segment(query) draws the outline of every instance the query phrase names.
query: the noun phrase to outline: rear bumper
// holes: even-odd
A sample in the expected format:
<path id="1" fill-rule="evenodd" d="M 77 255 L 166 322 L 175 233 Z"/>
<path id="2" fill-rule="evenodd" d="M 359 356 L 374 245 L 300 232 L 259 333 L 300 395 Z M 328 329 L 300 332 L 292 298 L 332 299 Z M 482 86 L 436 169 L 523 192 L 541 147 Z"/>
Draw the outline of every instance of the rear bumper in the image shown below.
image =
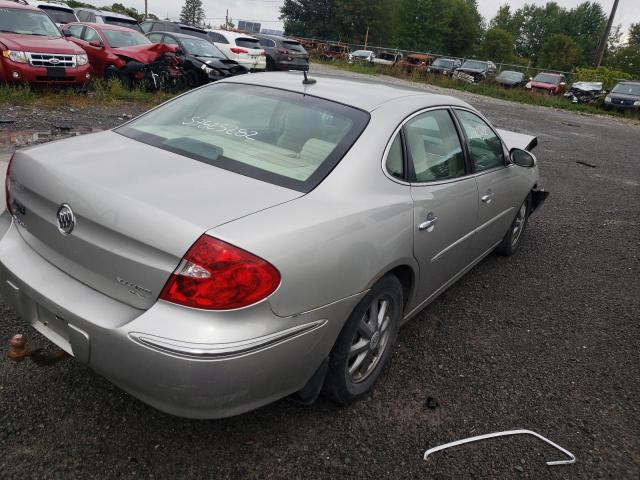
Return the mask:
<path id="1" fill-rule="evenodd" d="M 82 86 L 89 82 L 91 75 L 91 68 L 89 64 L 72 68 L 65 68 L 63 76 L 57 77 L 48 76 L 47 68 L 43 67 L 36 67 L 26 64 L 16 63 L 1 59 L 2 63 L 2 69 L 0 69 L 1 79 L 11 84 L 21 84 L 28 83 L 34 85 L 59 85 Z"/>
<path id="2" fill-rule="evenodd" d="M 627 110 L 640 110 L 640 105 L 636 105 L 630 104 L 632 105 L 626 105 L 618 103 L 608 102 L 604 102 L 605 107 L 614 109 Z"/>
<path id="3" fill-rule="evenodd" d="M 291 70 L 300 71 L 309 71 L 309 63 L 305 61 L 299 61 L 301 60 L 295 61 L 296 60 L 291 61 L 285 60 L 276 60 L 278 69 L 285 71 Z"/>
<path id="4" fill-rule="evenodd" d="M 129 393 L 164 412 L 190 418 L 217 418 L 235 415 L 261 406 L 300 390 L 307 382 L 330 351 L 345 320 L 363 294 L 357 295 L 296 316 L 283 318 L 275 315 L 266 301 L 245 309 L 227 312 L 208 312 L 180 307 L 160 300 L 146 311 L 136 309 L 104 295 L 82 284 L 43 259 L 25 243 L 6 211 L 0 218 L 0 290 L 3 300 L 46 337 Z"/>

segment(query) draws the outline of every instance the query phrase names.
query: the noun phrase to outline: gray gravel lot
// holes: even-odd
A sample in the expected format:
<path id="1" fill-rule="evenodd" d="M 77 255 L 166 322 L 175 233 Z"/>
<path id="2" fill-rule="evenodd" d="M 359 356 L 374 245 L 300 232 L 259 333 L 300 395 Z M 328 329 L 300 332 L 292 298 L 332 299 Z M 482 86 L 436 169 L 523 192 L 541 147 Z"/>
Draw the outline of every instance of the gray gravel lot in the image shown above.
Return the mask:
<path id="1" fill-rule="evenodd" d="M 480 109 L 499 127 L 538 135 L 538 155 L 544 182 L 551 195 L 541 212 L 532 217 L 520 252 L 511 258 L 490 256 L 401 330 L 390 366 L 371 396 L 346 409 L 324 400 L 305 408 L 287 399 L 242 416 L 218 421 L 190 421 L 159 413 L 116 388 L 88 368 L 70 360 L 47 368 L 28 361 L 16 364 L 0 358 L 0 478 L 347 478 L 593 478 L 636 479 L 640 477 L 640 178 L 640 126 L 631 122 L 527 106 L 451 91 Z M 560 458 L 557 452 L 532 438 L 512 437 L 465 446 L 422 460 L 425 448 L 473 435 L 514 428 L 533 429 L 576 454 L 575 465 L 548 467 L 543 461 Z M 10 336 L 25 331 L 37 345 L 51 345 L 0 303 L 0 352 L 4 356 Z M 75 126 L 116 125 L 119 112 L 83 111 L 70 116 Z M 17 123 L 1 127 L 5 133 L 34 123 L 27 108 L 16 113 Z M 438 401 L 435 410 L 427 407 L 428 396 Z M 384 76 L 379 81 L 401 82 Z"/>

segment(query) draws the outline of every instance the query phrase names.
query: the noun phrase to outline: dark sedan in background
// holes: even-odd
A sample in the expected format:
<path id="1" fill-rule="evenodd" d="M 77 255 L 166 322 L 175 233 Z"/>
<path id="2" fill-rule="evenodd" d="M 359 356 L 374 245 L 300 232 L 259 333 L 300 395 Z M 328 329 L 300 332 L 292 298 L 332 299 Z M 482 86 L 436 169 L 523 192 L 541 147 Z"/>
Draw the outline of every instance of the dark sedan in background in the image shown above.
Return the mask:
<path id="1" fill-rule="evenodd" d="M 640 81 L 625 81 L 617 84 L 605 98 L 604 107 L 608 109 L 612 108 L 625 109 L 635 109 L 640 110 Z"/>
<path id="2" fill-rule="evenodd" d="M 495 81 L 505 87 L 512 88 L 520 86 L 524 86 L 526 82 L 525 75 L 521 72 L 506 70 L 501 72 L 496 76 Z"/>
<path id="3" fill-rule="evenodd" d="M 147 35 L 148 39 L 154 43 L 161 43 L 176 46 L 182 54 L 182 67 L 185 72 L 188 87 L 193 88 L 214 81 L 236 75 L 248 73 L 247 69 L 233 60 L 228 59 L 214 44 L 201 38 L 179 33 L 154 32 Z"/>
<path id="4" fill-rule="evenodd" d="M 252 36 L 258 39 L 261 47 L 265 51 L 267 59 L 267 70 L 290 70 L 309 71 L 309 54 L 302 45 L 296 40 L 278 36 L 259 34 L 252 34 Z"/>
<path id="5" fill-rule="evenodd" d="M 443 58 L 437 58 L 427 69 L 427 73 L 438 74 L 451 75 L 456 69 L 461 67 L 462 63 L 459 59 Z"/>

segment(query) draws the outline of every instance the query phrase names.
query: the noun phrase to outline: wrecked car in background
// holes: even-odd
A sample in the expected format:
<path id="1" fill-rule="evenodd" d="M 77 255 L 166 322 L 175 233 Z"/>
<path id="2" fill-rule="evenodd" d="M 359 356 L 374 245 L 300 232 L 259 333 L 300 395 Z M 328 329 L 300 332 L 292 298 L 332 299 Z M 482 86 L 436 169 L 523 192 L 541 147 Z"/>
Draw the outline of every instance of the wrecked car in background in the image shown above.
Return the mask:
<path id="1" fill-rule="evenodd" d="M 357 50 L 348 54 L 348 63 L 360 63 L 364 62 L 368 63 L 372 63 L 375 57 L 375 53 L 370 50 Z"/>
<path id="2" fill-rule="evenodd" d="M 28 83 L 34 85 L 84 86 L 91 79 L 91 67 L 86 53 L 78 46 L 64 37 L 54 22 L 44 11 L 33 6 L 0 0 L 0 82 L 13 83 Z"/>
<path id="3" fill-rule="evenodd" d="M 524 73 L 515 71 L 505 70 L 496 76 L 495 81 L 499 84 L 505 87 L 512 88 L 524 86 L 526 82 L 526 78 Z"/>
<path id="4" fill-rule="evenodd" d="M 448 75 L 452 75 L 454 71 L 462 65 L 461 61 L 457 59 L 445 58 L 437 58 L 427 69 L 427 73 L 436 74 Z"/>
<path id="5" fill-rule="evenodd" d="M 604 103 L 604 108 L 609 109 L 613 108 L 620 109 L 640 109 L 640 81 L 624 81 L 617 84 L 606 97 Z"/>
<path id="6" fill-rule="evenodd" d="M 338 43 L 328 43 L 321 45 L 318 51 L 320 59 L 324 61 L 347 60 L 350 52 L 349 46 L 344 44 Z"/>
<path id="7" fill-rule="evenodd" d="M 415 72 L 420 73 L 426 73 L 428 67 L 431 65 L 435 58 L 433 55 L 413 53 L 408 55 L 402 61 L 397 64 L 400 68 L 409 73 Z"/>
<path id="8" fill-rule="evenodd" d="M 497 69 L 495 64 L 491 61 L 466 60 L 460 67 L 456 69 L 451 78 L 453 78 L 471 83 L 478 83 L 495 74 Z"/>
<path id="9" fill-rule="evenodd" d="M 162 44 L 154 44 L 142 34 L 129 28 L 116 25 L 73 23 L 64 26 L 63 31 L 68 37 L 86 52 L 96 77 L 108 80 L 117 79 L 127 86 L 141 85 L 150 90 L 160 89 L 171 91 L 177 90 L 183 86 L 184 78 L 184 72 L 180 66 L 181 60 L 176 54 L 177 46 Z"/>
<path id="10" fill-rule="evenodd" d="M 235 75 L 246 74 L 249 70 L 235 61 L 229 59 L 212 43 L 204 39 L 178 33 L 152 32 L 146 36 L 153 42 L 177 46 L 181 54 L 182 61 L 181 65 L 185 73 L 185 83 L 188 88 L 192 88 Z"/>
<path id="11" fill-rule="evenodd" d="M 565 76 L 562 74 L 546 72 L 539 73 L 527 83 L 526 88 L 530 89 L 535 92 L 546 93 L 551 95 L 560 94 L 565 91 L 566 81 Z"/>
<path id="12" fill-rule="evenodd" d="M 607 91 L 603 89 L 603 82 L 592 82 L 580 81 L 578 82 L 574 82 L 569 89 L 564 93 L 564 97 L 572 101 L 572 103 L 578 103 L 585 104 L 594 103 L 606 95 Z"/>
<path id="13" fill-rule="evenodd" d="M 394 65 L 398 62 L 402 61 L 403 57 L 403 54 L 399 52 L 387 51 L 382 51 L 378 56 L 374 56 L 372 62 L 375 64 L 385 65 L 389 66 Z"/>

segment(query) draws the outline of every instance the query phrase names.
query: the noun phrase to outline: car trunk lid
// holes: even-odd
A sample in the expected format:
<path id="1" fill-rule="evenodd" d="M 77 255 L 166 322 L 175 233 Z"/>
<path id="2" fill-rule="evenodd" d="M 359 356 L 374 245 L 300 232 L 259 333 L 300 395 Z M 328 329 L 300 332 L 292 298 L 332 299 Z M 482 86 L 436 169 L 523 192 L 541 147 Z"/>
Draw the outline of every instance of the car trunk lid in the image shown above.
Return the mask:
<path id="1" fill-rule="evenodd" d="M 105 294 L 137 308 L 149 308 L 156 300 L 167 279 L 189 247 L 207 230 L 236 219 L 299 197 L 302 193 L 225 170 L 138 142 L 113 132 L 108 131 L 34 147 L 16 152 L 11 171 L 11 191 L 17 207 L 14 211 L 18 228 L 26 242 L 42 256 L 72 277 Z M 59 231 L 57 213 L 63 204 L 69 205 L 75 216 L 75 228 L 68 236 Z"/>

